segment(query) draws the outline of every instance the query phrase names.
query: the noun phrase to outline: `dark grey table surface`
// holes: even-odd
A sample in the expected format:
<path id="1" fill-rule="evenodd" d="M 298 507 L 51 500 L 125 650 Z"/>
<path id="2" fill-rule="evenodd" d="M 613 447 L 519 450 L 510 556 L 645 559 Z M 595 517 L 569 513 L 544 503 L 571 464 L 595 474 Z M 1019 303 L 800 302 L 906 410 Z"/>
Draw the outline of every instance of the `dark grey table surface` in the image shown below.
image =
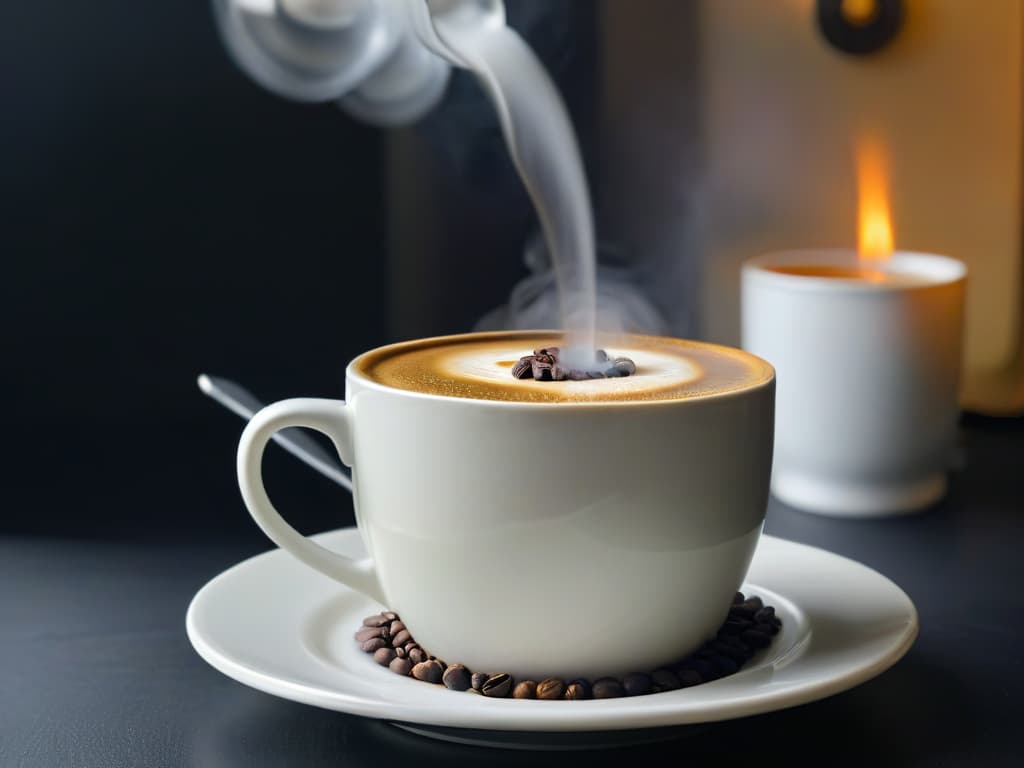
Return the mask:
<path id="1" fill-rule="evenodd" d="M 259 550 L 248 537 L 242 541 L 108 541 L 0 534 L 0 767 L 17 766 L 333 766 L 522 764 L 622 764 L 624 760 L 702 764 L 743 757 L 762 765 L 774 753 L 790 764 L 958 765 L 1019 765 L 1023 748 L 1020 713 L 1024 712 L 1024 548 L 1024 421 L 971 418 L 964 427 L 965 466 L 953 475 L 950 494 L 942 504 L 920 515 L 871 521 L 842 521 L 797 512 L 772 501 L 766 532 L 839 552 L 877 569 L 901 586 L 918 606 L 922 632 L 905 658 L 875 679 L 825 700 L 782 711 L 720 723 L 661 744 L 572 754 L 529 753 L 452 745 L 409 734 L 382 722 L 317 709 L 254 691 L 218 673 L 196 655 L 185 636 L 184 613 L 193 594 L 215 574 Z"/>

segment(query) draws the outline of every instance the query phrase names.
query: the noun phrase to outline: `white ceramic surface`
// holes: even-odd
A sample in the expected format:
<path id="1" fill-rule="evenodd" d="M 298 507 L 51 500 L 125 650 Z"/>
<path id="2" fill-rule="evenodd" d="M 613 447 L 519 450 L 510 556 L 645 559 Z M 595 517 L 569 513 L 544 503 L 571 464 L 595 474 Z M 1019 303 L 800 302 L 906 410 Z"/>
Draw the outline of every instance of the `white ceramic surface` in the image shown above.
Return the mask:
<path id="1" fill-rule="evenodd" d="M 742 275 L 743 347 L 773 363 L 778 374 L 773 492 L 786 503 L 811 511 L 842 516 L 871 516 L 920 510 L 943 496 L 956 433 L 966 270 L 961 262 L 939 255 L 898 252 L 888 261 L 861 263 L 853 250 L 782 251 L 745 262 Z M 769 270 L 773 267 L 865 267 L 885 273 L 906 274 L 922 280 L 918 284 L 784 274 Z"/>
<path id="2" fill-rule="evenodd" d="M 785 625 L 772 644 L 737 674 L 693 688 L 627 699 L 556 702 L 485 699 L 396 676 L 360 651 L 351 637 L 364 616 L 379 611 L 382 606 L 302 566 L 285 552 L 274 551 L 247 560 L 216 577 L 199 591 L 189 607 L 186 624 L 189 638 L 200 655 L 221 672 L 251 687 L 291 700 L 348 713 L 400 723 L 425 734 L 458 741 L 519 746 L 559 746 L 558 738 L 586 732 L 576 743 L 594 745 L 629 730 L 631 741 L 644 740 L 635 730 L 691 725 L 747 716 L 811 702 L 851 688 L 883 672 L 901 658 L 912 644 L 918 631 L 917 612 L 907 595 L 888 579 L 865 566 L 823 550 L 763 535 L 743 589 L 775 606 Z M 322 545 L 354 557 L 364 552 L 359 533 L 350 528 L 315 536 Z"/>
<path id="3" fill-rule="evenodd" d="M 303 562 L 399 611 L 420 642 L 440 657 L 538 679 L 554 674 L 567 678 L 629 673 L 637 665 L 652 669 L 697 646 L 722 622 L 731 596 L 742 581 L 761 531 L 767 503 L 771 460 L 774 383 L 770 367 L 743 352 L 689 342 L 679 350 L 743 362 L 753 370 L 733 390 L 670 400 L 536 403 L 441 396 L 383 386 L 364 375 L 362 367 L 371 351 L 348 366 L 346 401 L 299 399 L 275 403 L 256 414 L 241 437 L 238 458 L 239 483 L 249 511 L 269 537 Z M 327 434 L 353 472 L 356 519 L 371 557 L 356 563 L 320 548 L 293 530 L 271 506 L 260 477 L 263 449 L 276 430 L 297 426 L 311 427 Z M 514 341 L 529 353 L 538 335 L 497 333 L 451 337 Z M 431 342 L 419 341 L 396 346 L 405 351 Z M 631 354 L 628 338 L 616 352 Z M 698 365 L 684 375 L 700 377 Z"/>

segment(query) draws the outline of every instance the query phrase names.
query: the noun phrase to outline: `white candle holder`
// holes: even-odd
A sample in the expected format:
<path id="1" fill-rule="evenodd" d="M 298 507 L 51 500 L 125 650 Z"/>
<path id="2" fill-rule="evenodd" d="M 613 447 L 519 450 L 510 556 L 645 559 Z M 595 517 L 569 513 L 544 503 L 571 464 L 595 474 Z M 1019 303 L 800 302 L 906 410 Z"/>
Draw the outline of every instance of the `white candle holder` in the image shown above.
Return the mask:
<path id="1" fill-rule="evenodd" d="M 952 257 L 897 251 L 886 261 L 862 261 L 852 249 L 790 251 L 768 254 L 746 261 L 742 273 L 742 332 L 744 348 L 772 363 L 777 373 L 775 452 L 771 491 L 781 500 L 800 509 L 836 516 L 863 517 L 904 513 L 922 509 L 943 498 L 947 485 L 946 474 L 956 439 L 966 266 Z"/>

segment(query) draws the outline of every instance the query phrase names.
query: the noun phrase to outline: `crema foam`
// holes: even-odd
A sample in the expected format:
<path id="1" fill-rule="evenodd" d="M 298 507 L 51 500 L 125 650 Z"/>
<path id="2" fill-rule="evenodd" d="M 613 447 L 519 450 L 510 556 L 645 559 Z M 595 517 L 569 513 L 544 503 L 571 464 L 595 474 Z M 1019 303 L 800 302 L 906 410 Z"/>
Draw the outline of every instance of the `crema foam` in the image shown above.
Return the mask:
<path id="1" fill-rule="evenodd" d="M 623 378 L 564 381 L 517 380 L 510 373 L 517 360 L 539 348 L 563 344 L 563 333 L 518 332 L 470 334 L 399 343 L 364 354 L 352 363 L 353 372 L 371 381 L 397 389 L 458 398 L 545 403 L 586 402 L 641 402 L 706 397 L 752 388 L 773 380 L 774 372 L 770 364 L 742 350 L 706 343 L 659 337 L 632 335 L 610 336 L 600 341 L 610 357 L 629 356 L 638 366 L 635 374 Z"/>

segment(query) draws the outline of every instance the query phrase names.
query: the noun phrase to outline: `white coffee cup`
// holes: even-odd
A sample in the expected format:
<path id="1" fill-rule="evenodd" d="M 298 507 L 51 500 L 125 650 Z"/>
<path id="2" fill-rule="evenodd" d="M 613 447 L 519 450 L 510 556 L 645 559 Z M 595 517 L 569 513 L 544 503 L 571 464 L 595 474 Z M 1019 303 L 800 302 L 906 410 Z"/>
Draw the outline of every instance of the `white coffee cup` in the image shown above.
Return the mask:
<path id="1" fill-rule="evenodd" d="M 776 436 L 772 491 L 781 500 L 804 510 L 839 516 L 878 516 L 920 510 L 942 498 L 947 486 L 946 474 L 956 436 L 966 268 L 961 261 L 938 255 L 897 251 L 886 261 L 864 263 L 852 249 L 788 251 L 763 255 L 745 262 L 742 274 L 742 331 L 744 348 L 772 362 L 778 374 Z"/>
<path id="2" fill-rule="evenodd" d="M 767 501 L 772 451 L 774 375 L 769 365 L 748 355 L 765 373 L 761 380 L 735 390 L 669 400 L 539 403 L 464 398 L 410 391 L 371 380 L 361 365 L 369 353 L 356 358 L 346 370 L 346 400 L 292 399 L 272 404 L 255 415 L 242 435 L 238 455 L 239 483 L 248 509 L 267 536 L 303 562 L 400 614 L 417 641 L 431 654 L 474 670 L 526 676 L 593 677 L 651 670 L 677 660 L 714 635 L 746 573 L 761 532 Z M 356 520 L 371 558 L 358 562 L 328 551 L 293 530 L 270 504 L 261 478 L 261 461 L 266 444 L 277 430 L 299 426 L 320 430 L 332 440 L 343 462 L 353 468 Z M 420 341 L 384 348 L 397 350 L 428 342 Z M 734 355 L 747 353 L 700 345 Z M 472 334 L 483 339 L 510 334 Z"/>

